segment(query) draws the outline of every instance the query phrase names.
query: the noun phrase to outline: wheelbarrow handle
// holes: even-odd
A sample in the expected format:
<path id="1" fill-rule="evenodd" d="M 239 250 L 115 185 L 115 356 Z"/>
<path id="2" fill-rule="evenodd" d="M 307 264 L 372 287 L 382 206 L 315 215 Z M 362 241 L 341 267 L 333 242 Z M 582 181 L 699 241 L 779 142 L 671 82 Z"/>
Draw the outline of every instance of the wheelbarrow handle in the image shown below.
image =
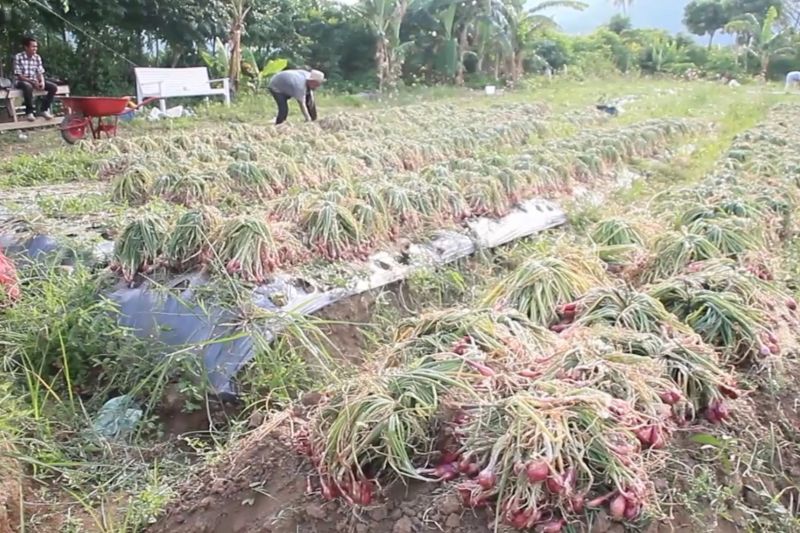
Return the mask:
<path id="1" fill-rule="evenodd" d="M 159 100 L 159 98 L 155 97 L 149 97 L 144 99 L 141 103 L 138 104 L 134 107 L 130 109 L 134 110 L 137 110 L 155 101 Z"/>

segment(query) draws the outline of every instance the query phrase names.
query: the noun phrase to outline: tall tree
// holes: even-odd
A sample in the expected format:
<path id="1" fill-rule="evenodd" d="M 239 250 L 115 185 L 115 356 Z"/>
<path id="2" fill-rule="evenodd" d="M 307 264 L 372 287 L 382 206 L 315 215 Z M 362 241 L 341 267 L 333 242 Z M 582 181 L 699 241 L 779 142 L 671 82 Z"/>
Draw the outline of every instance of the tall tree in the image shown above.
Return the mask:
<path id="1" fill-rule="evenodd" d="M 401 43 L 400 32 L 402 22 L 411 4 L 411 0 L 361 0 L 357 7 L 368 25 L 376 35 L 375 57 L 379 90 L 383 91 L 387 87 L 393 88 L 402 70 L 402 66 L 405 44 Z"/>
<path id="2" fill-rule="evenodd" d="M 730 13 L 727 3 L 722 0 L 694 0 L 685 6 L 683 22 L 690 32 L 698 36 L 707 35 L 709 38 L 708 45 L 709 50 L 712 47 L 714 36 L 730 22 Z"/>
<path id="3" fill-rule="evenodd" d="M 585 2 L 570 0 L 556 0 L 542 1 L 526 9 L 524 0 L 508 0 L 506 13 L 508 40 L 511 54 L 510 72 L 515 82 L 522 76 L 524 61 L 532 51 L 531 43 L 537 34 L 541 34 L 543 30 L 556 28 L 558 24 L 551 18 L 543 13 L 549 9 L 560 7 L 581 10 L 588 6 Z"/>
<path id="4" fill-rule="evenodd" d="M 455 83 L 463 86 L 465 73 L 465 60 L 472 51 L 469 45 L 477 43 L 479 34 L 483 40 L 495 33 L 496 26 L 504 23 L 501 12 L 504 6 L 503 0 L 427 0 L 416 5 L 429 11 L 442 22 L 444 32 L 446 49 L 450 49 L 454 40 L 456 49 L 455 76 Z M 480 49 L 484 44 L 478 43 L 478 62 L 482 64 Z"/>
<path id="5" fill-rule="evenodd" d="M 634 0 L 612 0 L 613 5 L 621 10 L 624 15 L 627 15 L 628 11 Z"/>
<path id="6" fill-rule="evenodd" d="M 770 8 L 774 8 L 780 17 L 783 8 L 784 0 L 728 0 L 731 15 L 731 19 L 748 14 L 752 14 L 762 23 L 767 15 Z"/>
<path id="7" fill-rule="evenodd" d="M 776 23 L 779 16 L 776 7 L 770 7 L 762 22 L 750 12 L 728 23 L 724 29 L 729 33 L 736 34 L 745 54 L 755 56 L 760 64 L 760 72 L 762 76 L 766 77 L 772 58 L 778 55 L 793 52 L 793 48 L 787 45 L 786 35 L 780 31 L 776 31 Z"/>
<path id="8" fill-rule="evenodd" d="M 620 14 L 616 14 L 611 17 L 607 26 L 609 30 L 619 35 L 628 30 L 632 29 L 632 22 L 629 16 Z"/>

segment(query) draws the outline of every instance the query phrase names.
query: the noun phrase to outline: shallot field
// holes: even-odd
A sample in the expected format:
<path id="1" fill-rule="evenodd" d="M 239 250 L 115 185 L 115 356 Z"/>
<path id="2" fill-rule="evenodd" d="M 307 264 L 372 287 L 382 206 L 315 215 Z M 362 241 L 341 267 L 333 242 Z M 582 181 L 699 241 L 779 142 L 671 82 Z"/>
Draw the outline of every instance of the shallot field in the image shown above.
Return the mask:
<path id="1" fill-rule="evenodd" d="M 26 141 L 0 140 L 0 532 L 302 533 L 800 531 L 800 316 L 797 303 L 800 250 L 800 102 L 768 85 L 633 79 L 594 82 L 546 81 L 506 93 L 413 91 L 388 101 L 323 96 L 318 121 L 273 127 L 265 98 L 245 100 L 228 109 L 209 105 L 192 118 L 121 126 L 118 138 L 61 147 L 53 130 Z"/>

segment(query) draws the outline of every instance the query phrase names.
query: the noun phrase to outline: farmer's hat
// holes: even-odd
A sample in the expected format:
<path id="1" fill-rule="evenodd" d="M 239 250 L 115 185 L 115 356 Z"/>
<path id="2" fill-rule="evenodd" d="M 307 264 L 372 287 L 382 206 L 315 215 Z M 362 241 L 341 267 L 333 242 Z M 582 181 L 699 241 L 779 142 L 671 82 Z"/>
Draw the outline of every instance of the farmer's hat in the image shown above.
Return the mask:
<path id="1" fill-rule="evenodd" d="M 309 80 L 314 81 L 321 83 L 325 81 L 325 75 L 322 71 L 316 70 L 310 70 Z"/>

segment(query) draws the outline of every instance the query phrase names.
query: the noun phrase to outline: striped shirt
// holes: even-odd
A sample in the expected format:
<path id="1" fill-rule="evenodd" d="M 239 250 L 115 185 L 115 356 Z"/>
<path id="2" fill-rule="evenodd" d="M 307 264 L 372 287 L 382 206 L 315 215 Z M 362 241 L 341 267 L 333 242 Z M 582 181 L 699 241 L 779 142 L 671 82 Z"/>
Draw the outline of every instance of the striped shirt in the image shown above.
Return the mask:
<path id="1" fill-rule="evenodd" d="M 19 77 L 20 76 L 35 80 L 45 73 L 45 71 L 41 57 L 37 53 L 30 57 L 26 52 L 22 52 L 15 55 L 14 66 L 14 74 Z"/>

